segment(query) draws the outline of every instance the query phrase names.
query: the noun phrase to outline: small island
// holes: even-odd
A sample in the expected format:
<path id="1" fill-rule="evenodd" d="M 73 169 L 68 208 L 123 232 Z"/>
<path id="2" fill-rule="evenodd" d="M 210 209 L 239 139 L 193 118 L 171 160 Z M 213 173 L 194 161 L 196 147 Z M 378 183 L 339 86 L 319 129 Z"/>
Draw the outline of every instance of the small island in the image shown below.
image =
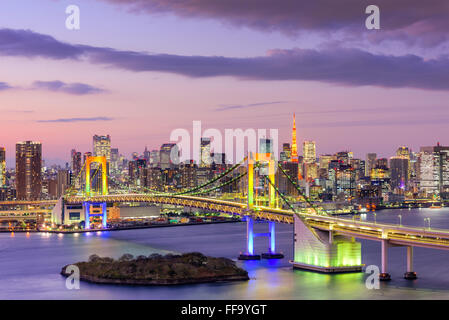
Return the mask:
<path id="1" fill-rule="evenodd" d="M 80 269 L 80 280 L 94 283 L 113 284 L 136 285 L 172 285 L 202 283 L 224 281 L 244 281 L 249 280 L 248 272 L 238 267 L 234 261 L 226 258 L 221 258 L 209 257 L 197 252 L 193 252 L 180 255 L 168 254 L 164 256 L 159 254 L 153 254 L 147 257 L 142 255 L 135 258 L 130 254 L 125 254 L 117 260 L 107 257 L 100 257 L 97 255 L 91 255 L 88 262 L 78 262 L 74 264 Z M 64 276 L 70 276 L 66 272 L 67 265 L 62 268 L 61 273 Z"/>

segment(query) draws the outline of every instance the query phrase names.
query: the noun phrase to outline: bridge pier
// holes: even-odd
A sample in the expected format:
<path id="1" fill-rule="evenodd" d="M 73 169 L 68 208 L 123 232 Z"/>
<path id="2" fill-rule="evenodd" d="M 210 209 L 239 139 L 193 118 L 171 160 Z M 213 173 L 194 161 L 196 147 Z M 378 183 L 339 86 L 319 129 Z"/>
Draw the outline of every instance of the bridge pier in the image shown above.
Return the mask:
<path id="1" fill-rule="evenodd" d="M 89 231 L 90 227 L 90 218 L 93 216 L 101 216 L 102 218 L 102 227 L 105 228 L 107 227 L 107 202 L 93 203 L 89 201 L 85 201 L 84 203 L 83 201 L 83 208 L 84 212 L 85 224 L 84 229 Z M 101 211 L 98 213 L 93 213 L 91 210 L 94 205 L 99 206 Z"/>
<path id="2" fill-rule="evenodd" d="M 285 256 L 281 253 L 276 253 L 275 238 L 275 222 L 270 221 L 269 223 L 268 221 L 269 226 L 269 230 L 270 244 L 269 252 L 265 253 L 262 253 L 262 258 L 267 259 L 281 259 Z"/>
<path id="3" fill-rule="evenodd" d="M 413 271 L 413 247 L 411 246 L 407 246 L 407 269 L 405 275 L 404 273 L 404 278 L 410 280 L 412 280 L 417 279 L 417 275 L 416 272 Z"/>
<path id="4" fill-rule="evenodd" d="M 247 250 L 245 254 L 240 254 L 238 258 L 240 260 L 260 260 L 260 255 L 255 255 L 254 252 L 254 231 L 253 233 L 254 219 L 250 216 L 246 216 L 247 230 Z"/>
<path id="5" fill-rule="evenodd" d="M 383 281 L 387 281 L 391 280 L 391 277 L 387 270 L 388 270 L 388 250 L 389 244 L 387 239 L 383 239 L 381 242 L 381 272 L 379 275 L 379 280 Z"/>
<path id="6" fill-rule="evenodd" d="M 240 254 L 238 258 L 240 260 L 260 260 L 261 258 L 268 259 L 281 259 L 285 256 L 280 253 L 276 253 L 275 242 L 275 222 L 268 222 L 269 226 L 269 232 L 265 233 L 254 233 L 254 218 L 251 216 L 246 216 L 247 228 L 247 250 L 245 254 Z M 270 244 L 269 251 L 260 255 L 254 253 L 254 237 L 268 237 L 270 240 Z"/>

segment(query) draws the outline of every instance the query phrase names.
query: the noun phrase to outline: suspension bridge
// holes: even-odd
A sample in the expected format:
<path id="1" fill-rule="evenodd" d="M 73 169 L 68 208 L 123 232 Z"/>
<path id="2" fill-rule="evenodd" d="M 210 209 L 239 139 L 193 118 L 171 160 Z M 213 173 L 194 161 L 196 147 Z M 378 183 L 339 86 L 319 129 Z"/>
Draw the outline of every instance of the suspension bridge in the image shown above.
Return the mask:
<path id="1" fill-rule="evenodd" d="M 417 228 L 391 224 L 384 224 L 356 221 L 332 216 L 313 204 L 303 193 L 295 178 L 288 175 L 281 165 L 276 162 L 272 154 L 250 154 L 238 164 L 234 165 L 212 179 L 196 187 L 176 192 L 162 192 L 145 188 L 143 193 L 110 193 L 108 188 L 107 165 L 105 157 L 89 157 L 72 186 L 67 191 L 65 195 L 58 200 L 52 211 L 52 219 L 54 223 L 59 224 L 76 221 L 84 221 L 84 229 L 89 230 L 93 219 L 101 220 L 103 227 L 107 226 L 108 207 L 114 204 L 125 203 L 138 203 L 161 204 L 201 209 L 206 211 L 231 214 L 243 218 L 247 223 L 246 252 L 240 255 L 238 259 L 247 260 L 265 258 L 274 259 L 283 257 L 276 249 L 276 238 L 275 229 L 276 223 L 294 224 L 294 257 L 292 267 L 329 273 L 362 271 L 363 265 L 361 259 L 361 243 L 355 239 L 364 239 L 381 242 L 382 257 L 380 279 L 389 281 L 388 264 L 388 248 L 395 246 L 405 247 L 407 251 L 407 265 L 404 277 L 408 279 L 417 279 L 413 266 L 413 247 L 420 247 L 444 250 L 449 250 L 449 230 L 442 230 L 431 228 Z M 276 170 L 294 187 L 307 205 L 306 209 L 295 208 L 288 196 L 282 193 L 276 185 L 275 177 Z M 245 202 L 220 199 L 210 195 L 226 186 L 239 181 L 245 182 Z M 269 251 L 260 255 L 255 253 L 254 237 L 267 237 L 269 244 Z M 254 233 L 254 224 L 257 221 L 267 222 L 269 231 L 265 233 Z M 95 173 L 91 176 L 90 164 L 99 163 Z M 101 176 L 101 182 L 92 184 L 91 179 Z M 263 185 L 263 191 L 255 187 L 255 182 Z M 79 181 L 84 174 L 84 188 Z"/>

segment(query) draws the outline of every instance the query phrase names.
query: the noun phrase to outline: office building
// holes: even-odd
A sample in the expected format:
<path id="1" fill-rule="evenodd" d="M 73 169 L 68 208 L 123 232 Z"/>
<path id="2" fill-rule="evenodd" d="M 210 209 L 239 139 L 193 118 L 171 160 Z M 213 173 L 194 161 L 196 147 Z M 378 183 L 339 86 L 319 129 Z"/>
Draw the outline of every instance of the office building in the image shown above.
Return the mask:
<path id="1" fill-rule="evenodd" d="M 315 141 L 304 141 L 303 146 L 303 162 L 306 164 L 311 164 L 316 162 L 316 148 Z"/>
<path id="2" fill-rule="evenodd" d="M 6 154 L 5 149 L 4 147 L 0 147 L 0 188 L 6 186 Z"/>
<path id="3" fill-rule="evenodd" d="M 20 200 L 38 200 L 41 196 L 42 185 L 41 176 L 42 154 L 42 146 L 40 142 L 28 141 L 23 142 L 18 142 L 16 145 L 16 186 L 17 198 Z"/>

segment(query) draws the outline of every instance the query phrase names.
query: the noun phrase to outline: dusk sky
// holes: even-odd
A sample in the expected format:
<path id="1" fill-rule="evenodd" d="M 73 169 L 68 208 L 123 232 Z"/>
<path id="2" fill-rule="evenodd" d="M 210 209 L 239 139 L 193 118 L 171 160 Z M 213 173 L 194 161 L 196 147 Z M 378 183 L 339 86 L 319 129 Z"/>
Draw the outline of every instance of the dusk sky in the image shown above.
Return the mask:
<path id="1" fill-rule="evenodd" d="M 6 147 L 8 166 L 13 166 L 16 141 L 35 140 L 43 142 L 43 157 L 50 163 L 68 162 L 71 148 L 83 152 L 92 151 L 92 136 L 110 134 L 113 146 L 128 158 L 133 151 L 142 153 L 144 148 L 159 149 L 161 144 L 169 141 L 171 131 L 177 128 L 191 129 L 193 120 L 201 120 L 203 128 L 279 129 L 279 144 L 291 141 L 292 113 L 296 113 L 298 141 L 316 140 L 318 154 L 349 150 L 362 159 L 367 152 L 377 152 L 379 156 L 390 157 L 400 145 L 406 145 L 417 151 L 421 145 L 449 144 L 449 2 L 445 0 L 308 1 L 234 0 L 1 0 L 0 5 L 0 146 Z M 365 9 L 370 3 L 380 7 L 381 30 L 365 29 Z M 67 6 L 72 4 L 80 7 L 81 30 L 68 30 L 65 25 Z"/>

